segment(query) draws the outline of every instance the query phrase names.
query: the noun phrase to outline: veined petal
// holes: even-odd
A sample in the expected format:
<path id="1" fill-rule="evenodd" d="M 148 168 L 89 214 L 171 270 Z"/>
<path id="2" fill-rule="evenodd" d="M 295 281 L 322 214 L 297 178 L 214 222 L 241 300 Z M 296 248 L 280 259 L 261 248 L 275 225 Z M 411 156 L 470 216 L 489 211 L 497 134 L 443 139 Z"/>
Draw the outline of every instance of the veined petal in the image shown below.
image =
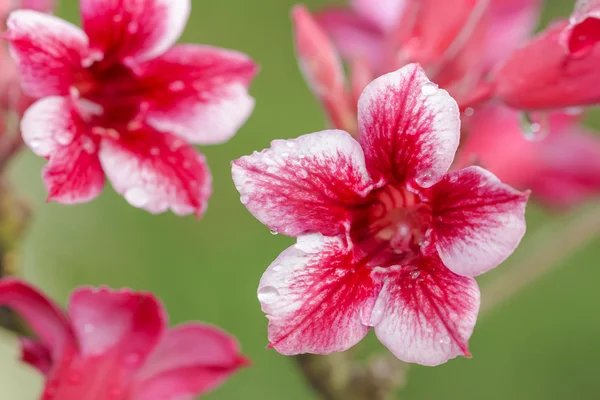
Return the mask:
<path id="1" fill-rule="evenodd" d="M 363 148 L 369 169 L 374 176 L 382 176 L 389 180 L 404 181 L 414 180 L 423 187 L 428 187 L 436 183 L 446 173 L 452 162 L 459 142 L 460 130 L 460 118 L 457 104 L 447 93 L 429 80 L 420 66 L 416 64 L 410 64 L 395 72 L 387 74 L 373 81 L 364 91 L 358 102 L 358 112 L 360 141 Z"/>
<path id="2" fill-rule="evenodd" d="M 88 53 L 88 39 L 83 31 L 74 25 L 54 16 L 30 10 L 19 10 L 14 12 L 9 16 L 7 24 L 8 29 L 7 38 L 11 45 L 11 52 L 16 61 L 21 77 L 21 83 L 24 91 L 32 97 L 37 98 L 54 95 L 67 95 L 77 75 L 82 69 L 82 62 Z"/>
<path id="3" fill-rule="evenodd" d="M 382 313 L 381 320 L 375 327 L 375 332 L 380 341 L 402 361 L 413 362 L 429 366 L 439 365 L 459 355 L 470 357 L 467 344 L 475 325 L 480 303 L 480 294 L 476 281 L 472 278 L 460 276 L 453 273 L 444 266 L 435 254 L 418 260 L 415 268 L 403 267 L 395 271 L 387 272 L 384 286 L 375 305 L 375 309 Z"/>
<path id="4" fill-rule="evenodd" d="M 600 61 L 600 46 L 594 46 L 584 55 L 580 57 L 574 57 L 566 53 L 560 43 L 563 30 L 567 27 L 567 22 L 559 22 L 552 26 L 522 47 L 515 51 L 495 75 L 494 80 L 497 97 L 513 108 L 528 110 L 541 110 L 594 104 L 600 102 L 600 84 L 597 78 L 597 67 Z"/>
<path id="5" fill-rule="evenodd" d="M 56 201 L 66 204 L 72 204 L 86 202 L 96 197 L 103 189 L 105 178 L 98 158 L 96 141 L 86 133 L 85 124 L 78 115 L 70 99 L 61 97 L 49 97 L 40 100 L 30 107 L 24 115 L 21 125 L 21 129 L 24 141 L 36 154 L 49 159 L 48 165 L 44 169 L 43 178 L 49 194 L 48 200 Z"/>
<path id="6" fill-rule="evenodd" d="M 207 201 L 211 193 L 211 177 L 204 156 L 191 146 L 172 134 L 160 132 L 148 127 L 135 131 L 128 131 L 116 140 L 108 138 L 102 141 L 99 155 L 103 168 L 116 191 L 124 196 L 127 201 L 135 207 L 142 208 L 152 213 L 161 213 L 170 209 L 179 216 L 193 213 L 201 217 L 207 206 Z"/>
<path id="7" fill-rule="evenodd" d="M 159 342 L 166 328 L 166 316 L 160 302 L 151 294 L 133 292 L 129 290 L 114 290 L 104 287 L 99 289 L 91 288 L 80 288 L 74 291 L 71 297 L 69 305 L 69 313 L 80 347 L 81 354 L 87 357 L 98 356 L 115 349 L 123 356 L 125 361 L 130 362 L 130 367 L 139 368 Z"/>
<path id="8" fill-rule="evenodd" d="M 575 57 L 584 56 L 593 48 L 600 39 L 600 0 L 578 0 L 576 4 L 575 9 L 570 19 L 570 24 L 565 29 L 562 35 L 561 41 L 563 46 L 569 54 Z"/>
<path id="9" fill-rule="evenodd" d="M 361 203 L 365 197 L 373 187 L 373 183 L 366 169 L 363 154 L 359 144 L 347 132 L 331 130 L 305 135 L 295 139 L 273 141 L 270 148 L 234 161 L 232 167 L 233 180 L 241 196 L 241 201 L 256 218 L 271 229 L 286 235 L 295 236 L 308 232 L 318 232 L 331 236 L 341 233 L 351 216 L 353 206 Z"/>
<path id="10" fill-rule="evenodd" d="M 353 131 L 355 127 L 355 119 L 352 106 L 345 84 L 345 77 L 343 67 L 337 51 L 325 33 L 304 6 L 295 6 L 292 12 L 292 17 L 294 25 L 294 39 L 299 65 L 305 79 L 317 98 L 321 101 L 331 124 L 334 128 Z"/>
<path id="11" fill-rule="evenodd" d="M 328 9 L 315 14 L 315 19 L 329 36 L 336 46 L 343 58 L 347 60 L 351 60 L 357 57 L 364 58 L 368 60 L 371 67 L 375 69 L 380 69 L 383 55 L 385 36 L 383 31 L 375 24 L 354 12 L 344 9 Z"/>
<path id="12" fill-rule="evenodd" d="M 392 30 L 399 21 L 408 0 L 381 0 L 374 2 L 371 0 L 351 0 L 351 6 L 356 12 L 379 26 L 382 30 L 387 31 Z"/>
<path id="13" fill-rule="evenodd" d="M 207 46 L 191 45 L 181 45 L 175 47 L 160 57 L 139 65 L 140 84 L 145 88 L 143 96 L 148 105 L 147 121 L 158 130 L 171 132 L 184 138 L 191 143 L 202 144 L 222 143 L 230 139 L 245 122 L 254 108 L 254 100 L 248 93 L 248 88 L 258 69 L 257 65 L 244 53 Z"/>
<path id="14" fill-rule="evenodd" d="M 235 372 L 248 361 L 240 355 L 238 342 L 234 338 L 217 328 L 202 324 L 190 323 L 169 330 L 136 376 L 136 383 L 133 397 L 137 400 L 178 400 L 184 398 L 193 397 L 207 392 L 222 384 L 229 376 Z"/>
<path id="15" fill-rule="evenodd" d="M 299 237 L 297 244 L 284 251 L 270 266 L 261 279 L 258 291 L 258 298 L 269 321 L 269 345 L 282 354 L 289 355 L 305 353 L 327 354 L 332 352 L 343 351 L 355 345 L 367 334 L 370 327 L 362 323 L 361 315 L 369 314 L 379 289 L 378 284 L 371 279 L 369 269 L 354 266 L 351 254 L 340 238 L 334 237 L 324 237 L 318 234 Z"/>
<path id="16" fill-rule="evenodd" d="M 39 338 L 39 342 L 33 345 L 31 341 L 25 341 L 22 345 L 24 361 L 31 363 L 35 367 L 41 366 L 37 361 L 41 358 L 46 358 L 47 354 L 51 354 L 53 360 L 58 360 L 67 346 L 77 346 L 76 341 L 69 320 L 59 306 L 34 287 L 20 280 L 11 278 L 3 278 L 0 282 L 0 305 L 9 307 L 17 312 L 28 324 Z M 41 354 L 47 350 L 46 356 Z M 33 358 L 33 353 L 37 354 Z"/>
<path id="17" fill-rule="evenodd" d="M 175 43 L 183 31 L 187 22 L 191 7 L 191 0 L 123 0 L 117 1 L 95 0 L 81 0 L 80 6 L 84 30 L 89 35 L 91 48 L 97 51 L 101 51 L 106 57 L 114 57 L 121 60 L 131 58 L 139 61 L 153 58 L 162 54 Z"/>
<path id="18" fill-rule="evenodd" d="M 476 276 L 496 267 L 512 253 L 519 243 L 525 232 L 526 226 L 524 216 L 528 193 L 522 193 L 500 182 L 491 172 L 479 167 L 471 167 L 449 173 L 431 189 L 431 206 L 433 210 L 433 222 L 432 231 L 433 241 L 444 264 L 455 273 L 466 276 Z"/>

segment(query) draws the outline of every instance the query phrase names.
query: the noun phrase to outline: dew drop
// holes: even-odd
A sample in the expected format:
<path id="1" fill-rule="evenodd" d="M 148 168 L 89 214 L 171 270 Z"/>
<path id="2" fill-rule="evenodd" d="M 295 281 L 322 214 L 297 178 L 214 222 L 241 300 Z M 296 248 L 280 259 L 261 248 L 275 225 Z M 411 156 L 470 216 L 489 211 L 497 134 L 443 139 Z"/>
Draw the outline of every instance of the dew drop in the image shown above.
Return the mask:
<path id="1" fill-rule="evenodd" d="M 295 147 L 295 143 L 293 141 L 289 140 L 287 142 L 286 140 L 286 145 L 290 148 L 291 148 Z"/>
<path id="2" fill-rule="evenodd" d="M 412 279 L 415 280 L 420 276 L 420 271 L 416 270 L 416 271 L 411 272 L 411 274 L 410 274 Z"/>
<path id="3" fill-rule="evenodd" d="M 139 187 L 134 187 L 127 190 L 124 195 L 125 199 L 132 205 L 135 207 L 144 207 L 149 201 L 149 196 L 143 188 Z"/>
<path id="4" fill-rule="evenodd" d="M 281 272 L 283 269 L 283 265 L 279 264 L 277 264 L 272 267 L 273 272 L 274 271 L 277 272 Z"/>
<path id="5" fill-rule="evenodd" d="M 42 142 L 38 139 L 31 139 L 28 144 L 31 149 L 36 149 L 40 147 Z"/>
<path id="6" fill-rule="evenodd" d="M 450 342 L 451 341 L 449 336 L 447 335 L 443 336 L 439 341 L 440 344 L 449 344 Z"/>
<path id="7" fill-rule="evenodd" d="M 156 156 L 160 154 L 160 149 L 157 147 L 152 147 L 150 150 L 150 154 L 154 156 Z"/>
<path id="8" fill-rule="evenodd" d="M 240 202 L 245 205 L 248 204 L 250 199 L 248 195 L 241 195 L 240 198 Z"/>
<path id="9" fill-rule="evenodd" d="M 133 35 L 137 33 L 139 29 L 139 26 L 137 22 L 133 21 L 129 23 L 127 27 L 128 32 Z"/>
<path id="10" fill-rule="evenodd" d="M 426 83 L 421 86 L 421 91 L 423 95 L 428 96 L 434 95 L 438 92 L 439 88 L 439 86 L 434 83 L 430 82 Z"/>
<path id="11" fill-rule="evenodd" d="M 270 230 L 270 233 L 273 235 L 277 235 L 280 233 L 276 230 Z"/>
<path id="12" fill-rule="evenodd" d="M 86 324 L 85 323 L 83 329 L 84 333 L 89 333 L 87 334 L 94 332 L 95 328 L 95 326 L 93 324 L 89 323 Z"/>
<path id="13" fill-rule="evenodd" d="M 468 117 L 474 116 L 475 112 L 474 108 L 470 107 L 469 107 L 464 110 L 464 115 Z"/>
<path id="14" fill-rule="evenodd" d="M 180 92 L 184 90 L 185 89 L 185 85 L 183 81 L 179 80 L 178 80 L 171 83 L 170 83 L 168 87 L 170 91 L 175 92 Z"/>
<path id="15" fill-rule="evenodd" d="M 62 131 L 56 134 L 56 141 L 60 144 L 65 146 L 71 144 L 74 138 L 74 135 L 70 132 L 66 131 Z"/>
<path id="16" fill-rule="evenodd" d="M 123 16 L 120 14 L 116 14 L 115 16 L 114 14 L 113 20 L 115 23 L 119 23 L 120 22 L 123 20 Z"/>
<path id="17" fill-rule="evenodd" d="M 534 121 L 531 114 L 526 112 L 521 113 L 521 128 L 524 136 L 526 140 L 533 141 L 537 141 L 542 140 L 548 135 L 550 128 L 548 118 L 544 115 Z"/>
<path id="18" fill-rule="evenodd" d="M 290 155 L 289 154 L 288 152 L 284 152 L 280 155 L 284 158 L 286 158 Z"/>
<path id="19" fill-rule="evenodd" d="M 305 170 L 300 170 L 299 169 L 298 174 L 301 178 L 308 178 L 309 175 L 307 171 Z"/>
<path id="20" fill-rule="evenodd" d="M 261 303 L 268 304 L 272 304 L 276 302 L 279 298 L 280 294 L 277 288 L 276 288 L 272 286 L 264 286 L 264 287 L 258 289 L 258 298 Z"/>
<path id="21" fill-rule="evenodd" d="M 86 136 L 82 136 L 81 141 L 82 139 L 82 146 L 84 150 L 85 151 L 89 154 L 93 154 L 97 149 L 96 143 L 90 137 Z"/>

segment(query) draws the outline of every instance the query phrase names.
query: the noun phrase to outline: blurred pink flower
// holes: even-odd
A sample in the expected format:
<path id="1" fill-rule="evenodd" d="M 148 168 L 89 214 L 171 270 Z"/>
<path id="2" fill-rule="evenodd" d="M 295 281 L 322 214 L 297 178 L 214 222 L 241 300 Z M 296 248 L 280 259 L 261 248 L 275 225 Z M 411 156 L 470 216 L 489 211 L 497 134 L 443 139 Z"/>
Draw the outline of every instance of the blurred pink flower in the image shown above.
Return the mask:
<path id="1" fill-rule="evenodd" d="M 567 126 L 548 126 L 541 130 L 560 131 L 562 153 L 548 150 L 556 147 L 556 135 L 546 143 L 533 144 L 523 134 L 517 135 L 519 116 L 516 111 L 501 120 L 509 125 L 502 130 L 477 115 L 489 99 L 495 96 L 518 108 L 530 109 L 524 102 L 535 97 L 542 102 L 552 101 L 553 96 L 562 106 L 594 102 L 595 61 L 587 60 L 588 67 L 577 67 L 562 77 L 564 60 L 569 60 L 565 47 L 580 46 L 578 53 L 592 52 L 599 15 L 598 1 L 580 2 L 568 28 L 555 29 L 555 42 L 543 41 L 538 46 L 535 41 L 521 49 L 536 24 L 541 4 L 540 0 L 451 0 L 440 3 L 434 0 L 388 0 L 375 3 L 363 0 L 352 0 L 349 7 L 335 7 L 317 13 L 313 21 L 305 9 L 298 7 L 293 11 L 297 42 L 309 35 L 320 40 L 314 40 L 312 46 L 329 55 L 327 64 L 297 45 L 300 65 L 320 66 L 336 73 L 327 75 L 305 74 L 312 88 L 327 88 L 335 75 L 335 103 L 325 108 L 333 126 L 356 134 L 355 126 L 348 122 L 356 111 L 351 105 L 371 78 L 396 69 L 409 62 L 420 62 L 432 80 L 455 96 L 463 113 L 463 144 L 469 150 L 459 151 L 462 167 L 468 165 L 467 160 L 478 160 L 482 166 L 501 176 L 505 182 L 521 189 L 532 189 L 537 199 L 548 205 L 573 206 L 600 192 L 600 180 L 589 178 L 597 169 L 591 156 L 584 163 L 578 153 L 582 129 L 574 122 Z M 511 157 L 527 149 L 545 148 L 543 160 L 535 165 Z M 600 141 L 585 135 L 588 156 L 600 153 Z M 337 49 L 350 67 L 350 85 L 346 83 L 341 61 L 337 55 Z M 547 52 L 558 54 L 556 62 L 546 69 Z M 345 118 L 331 118 L 332 108 Z M 508 170 L 517 171 L 517 165 L 522 169 L 520 174 L 504 174 Z M 494 146 L 482 146 L 481 142 L 493 142 Z M 556 118 L 548 118 L 550 125 L 556 124 Z M 314 89 L 319 98 L 323 99 L 323 93 Z M 565 160 L 578 161 L 567 165 Z M 571 60 L 574 66 L 580 61 Z M 559 174 L 565 179 L 556 179 Z"/>
<path id="2" fill-rule="evenodd" d="M 500 182 L 493 174 L 479 167 L 472 167 L 448 173 L 459 141 L 460 124 L 458 106 L 448 93 L 429 81 L 419 65 L 412 64 L 374 80 L 363 92 L 358 103 L 358 127 L 360 142 L 341 130 L 324 131 L 302 136 L 297 139 L 274 141 L 269 149 L 233 161 L 233 178 L 242 202 L 255 217 L 274 231 L 297 238 L 297 244 L 284 251 L 263 274 L 257 295 L 269 320 L 269 341 L 281 354 L 324 353 L 346 350 L 362 339 L 373 325 L 379 339 L 401 360 L 429 365 L 440 364 L 460 354 L 468 355 L 467 342 L 473 330 L 479 306 L 479 290 L 473 277 L 497 266 L 516 248 L 525 231 L 524 215 L 527 196 Z"/>
<path id="3" fill-rule="evenodd" d="M 7 36 L 17 63 L 24 92 L 39 99 L 24 115 L 22 129 L 24 141 L 35 153 L 50 160 L 44 170 L 44 181 L 49 191 L 49 199 L 69 204 L 89 201 L 101 193 L 106 176 L 129 203 L 153 213 L 159 213 L 170 209 L 177 214 L 203 214 L 211 191 L 211 177 L 203 156 L 190 145 L 222 143 L 230 139 L 250 115 L 255 103 L 246 90 L 257 71 L 256 64 L 243 53 L 200 45 L 173 45 L 185 27 L 191 5 L 190 0 L 127 0 L 115 3 L 97 0 L 80 0 L 84 31 L 58 18 L 32 11 L 15 11 L 9 18 Z"/>
<path id="4" fill-rule="evenodd" d="M 0 279 L 0 304 L 12 308 L 23 317 L 37 335 L 37 339 L 21 338 L 22 360 L 36 368 L 46 376 L 46 384 L 41 400 L 78 400 L 91 398 L 106 400 L 174 400 L 190 399 L 215 388 L 249 361 L 239 354 L 239 347 L 235 339 L 215 327 L 198 323 L 189 323 L 167 330 L 167 317 L 162 305 L 152 294 L 120 290 L 116 291 L 103 287 L 98 289 L 87 287 L 77 289 L 72 294 L 67 314 L 55 303 L 29 284 L 17 279 Z"/>

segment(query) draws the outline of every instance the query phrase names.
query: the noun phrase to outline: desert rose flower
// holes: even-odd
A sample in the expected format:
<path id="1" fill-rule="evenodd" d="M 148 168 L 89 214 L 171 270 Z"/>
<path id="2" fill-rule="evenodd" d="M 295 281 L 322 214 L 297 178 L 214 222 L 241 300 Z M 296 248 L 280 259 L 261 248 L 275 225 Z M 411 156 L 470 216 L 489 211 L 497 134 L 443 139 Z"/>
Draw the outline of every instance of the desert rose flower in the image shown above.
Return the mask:
<path id="1" fill-rule="evenodd" d="M 133 205 L 157 214 L 169 209 L 178 214 L 202 214 L 211 191 L 211 177 L 204 158 L 190 144 L 212 144 L 227 141 L 251 114 L 254 102 L 246 91 L 258 68 L 246 55 L 233 51 L 198 45 L 173 45 L 185 27 L 191 4 L 191 0 L 126 0 L 119 2 L 99 0 L 80 0 L 83 30 L 61 19 L 32 11 L 16 11 L 9 17 L 7 37 L 18 65 L 24 92 L 39 99 L 26 113 L 22 123 L 23 139 L 36 154 L 49 159 L 43 174 L 50 200 L 68 204 L 88 201 L 100 194 L 107 176 L 115 189 Z"/>
<path id="2" fill-rule="evenodd" d="M 297 244 L 284 251 L 263 274 L 258 291 L 258 297 L 269 320 L 270 345 L 282 354 L 315 353 L 323 354 L 345 350 L 359 342 L 373 326 L 380 340 L 401 360 L 428 365 L 440 364 L 458 355 L 469 355 L 467 343 L 474 327 L 479 306 L 479 290 L 473 277 L 497 266 L 515 249 L 525 231 L 524 214 L 527 196 L 500 182 L 493 174 L 479 167 L 472 167 L 448 173 L 459 141 L 460 122 L 458 106 L 448 93 L 429 81 L 419 65 L 413 64 L 374 80 L 364 91 L 358 103 L 359 142 L 347 132 L 336 130 L 318 132 L 290 140 L 275 140 L 269 149 L 233 161 L 233 178 L 242 202 L 255 217 L 274 231 L 297 238 Z"/>
<path id="3" fill-rule="evenodd" d="M 84 399 L 113 400 L 176 400 L 191 399 L 200 394 L 213 390 L 249 361 L 240 354 L 236 339 L 217 328 L 199 323 L 187 323 L 167 330 L 167 317 L 162 305 L 153 294 L 105 288 L 82 287 L 72 292 L 67 314 L 55 303 L 34 287 L 20 280 L 4 278 L 0 282 L 0 304 L 11 308 L 24 318 L 36 335 L 37 339 L 21 338 L 22 360 L 36 368 L 47 377 L 41 400 L 79 400 Z"/>

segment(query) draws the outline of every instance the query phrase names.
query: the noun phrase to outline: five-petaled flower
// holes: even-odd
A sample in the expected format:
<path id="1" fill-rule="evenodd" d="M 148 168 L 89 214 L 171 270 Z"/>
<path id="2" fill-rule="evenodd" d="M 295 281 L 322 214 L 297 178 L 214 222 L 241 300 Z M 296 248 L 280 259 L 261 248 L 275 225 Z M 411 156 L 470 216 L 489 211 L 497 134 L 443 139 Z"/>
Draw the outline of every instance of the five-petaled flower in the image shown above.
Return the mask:
<path id="1" fill-rule="evenodd" d="M 23 139 L 35 153 L 49 160 L 43 175 L 50 199 L 64 203 L 85 202 L 97 196 L 103 188 L 106 174 L 115 189 L 133 205 L 157 214 L 169 209 L 178 214 L 202 214 L 211 191 L 211 177 L 204 158 L 190 144 L 211 144 L 227 141 L 245 121 L 252 111 L 254 102 L 246 91 L 258 68 L 246 55 L 233 51 L 198 45 L 173 45 L 185 27 L 191 5 L 191 0 L 80 0 L 84 31 L 61 19 L 33 11 L 16 11 L 9 17 L 6 37 L 10 42 L 25 92 L 38 100 L 25 114 L 22 124 Z"/>
<path id="2" fill-rule="evenodd" d="M 177 400 L 190 399 L 215 388 L 249 361 L 239 353 L 239 346 L 234 338 L 214 327 L 198 323 L 189 323 L 167 330 L 167 317 L 161 303 L 152 294 L 129 291 L 86 287 L 76 289 L 71 297 L 67 314 L 54 302 L 29 284 L 19 280 L 6 278 L 0 281 L 0 305 L 11 307 L 23 317 L 37 335 L 37 339 L 21 337 L 22 360 L 42 372 L 47 379 L 41 400 L 77 400 L 86 399 L 119 400 Z"/>
<path id="3" fill-rule="evenodd" d="M 600 166 L 600 142 L 578 125 L 575 119 L 567 126 L 561 123 L 562 117 L 537 115 L 539 121 L 548 120 L 547 127 L 537 129 L 540 134 L 520 135 L 519 113 L 503 104 L 526 110 L 588 104 L 596 101 L 592 81 L 596 79 L 594 43 L 600 36 L 597 30 L 600 15 L 597 1 L 580 1 L 570 23 L 562 22 L 552 37 L 544 34 L 538 39 L 527 42 L 539 16 L 541 5 L 540 0 L 449 0 L 441 3 L 435 0 L 388 0 L 373 2 L 366 0 L 350 0 L 350 7 L 331 7 L 316 13 L 313 19 L 303 7 L 296 7 L 293 12 L 298 56 L 308 82 L 321 101 L 333 126 L 356 134 L 354 119 L 356 99 L 373 77 L 396 69 L 409 62 L 420 62 L 431 79 L 455 97 L 463 111 L 462 138 L 458 157 L 462 166 L 475 163 L 484 167 L 519 189 L 532 189 L 534 197 L 547 205 L 573 206 L 600 192 L 600 180 L 593 177 Z M 343 70 L 337 52 L 350 66 L 350 88 L 346 87 Z M 495 109 L 491 110 L 488 101 L 492 96 L 502 100 L 493 102 Z M 542 140 L 544 131 L 552 131 L 549 140 Z M 505 171 L 520 171 L 516 175 Z M 574 58 L 568 51 L 576 53 Z"/>
<path id="4" fill-rule="evenodd" d="M 448 93 L 429 81 L 419 65 L 411 64 L 395 72 L 380 77 L 367 86 L 358 103 L 359 142 L 340 129 L 318 132 L 290 140 L 275 140 L 269 149 L 233 161 L 233 178 L 243 203 L 253 215 L 272 230 L 297 238 L 297 244 L 284 251 L 265 272 L 259 286 L 258 297 L 269 320 L 269 341 L 282 354 L 327 353 L 348 349 L 362 339 L 372 326 L 380 340 L 401 360 L 434 366 L 460 354 L 468 355 L 467 342 L 474 328 L 479 305 L 479 290 L 473 277 L 497 266 L 516 248 L 525 231 L 524 214 L 527 196 L 502 183 L 491 173 L 477 166 L 447 173 L 459 142 L 460 120 L 458 106 Z"/>

